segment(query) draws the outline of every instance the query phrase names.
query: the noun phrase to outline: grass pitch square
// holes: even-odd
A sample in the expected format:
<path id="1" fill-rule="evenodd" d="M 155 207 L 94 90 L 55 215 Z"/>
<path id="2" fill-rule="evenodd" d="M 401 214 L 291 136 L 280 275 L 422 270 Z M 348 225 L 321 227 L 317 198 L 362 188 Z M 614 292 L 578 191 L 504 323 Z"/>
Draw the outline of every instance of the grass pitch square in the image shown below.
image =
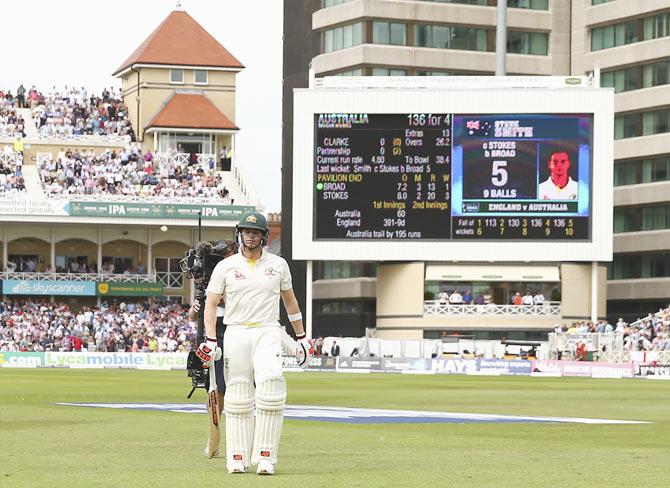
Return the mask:
<path id="1" fill-rule="evenodd" d="M 127 370 L 5 369 L 0 369 L 0 487 L 157 486 L 183 487 L 224 485 L 247 486 L 399 487 L 406 486 L 495 487 L 631 487 L 668 486 L 667 456 L 670 452 L 670 383 L 661 381 L 572 378 L 370 375 L 319 373 L 288 374 L 289 404 L 331 407 L 348 407 L 549 417 L 577 417 L 651 422 L 646 424 L 611 425 L 559 423 L 351 423 L 286 419 L 275 477 L 259 477 L 253 473 L 233 477 L 225 472 L 225 459 L 206 460 L 202 452 L 207 438 L 207 418 L 199 413 L 62 406 L 56 403 L 185 403 L 190 384 L 183 371 L 164 372 Z M 202 389 L 193 396 L 193 404 L 205 402 Z"/>

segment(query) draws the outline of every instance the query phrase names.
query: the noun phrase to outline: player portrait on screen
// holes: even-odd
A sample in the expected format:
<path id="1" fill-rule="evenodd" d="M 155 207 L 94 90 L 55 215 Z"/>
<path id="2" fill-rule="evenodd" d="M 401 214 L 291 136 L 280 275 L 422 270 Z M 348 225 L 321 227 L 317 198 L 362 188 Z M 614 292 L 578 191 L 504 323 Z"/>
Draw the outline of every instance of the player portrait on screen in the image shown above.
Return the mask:
<path id="1" fill-rule="evenodd" d="M 572 144 L 564 144 L 547 144 L 543 149 L 541 153 L 540 170 L 540 182 L 538 192 L 538 199 L 543 200 L 578 200 L 578 181 L 572 176 L 577 174 L 576 147 Z"/>

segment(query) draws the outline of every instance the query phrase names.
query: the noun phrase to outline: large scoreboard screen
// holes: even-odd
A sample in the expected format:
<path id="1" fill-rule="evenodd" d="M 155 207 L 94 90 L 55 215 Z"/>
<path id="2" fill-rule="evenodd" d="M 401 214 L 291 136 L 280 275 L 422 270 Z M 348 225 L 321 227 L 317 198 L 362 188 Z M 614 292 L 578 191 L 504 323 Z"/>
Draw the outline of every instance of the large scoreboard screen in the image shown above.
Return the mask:
<path id="1" fill-rule="evenodd" d="M 611 261 L 613 246 L 613 139 L 614 111 L 613 90 L 590 84 L 586 77 L 576 79 L 555 77 L 506 78 L 502 77 L 434 77 L 424 83 L 421 77 L 402 77 L 388 81 L 365 77 L 352 81 L 333 76 L 311 88 L 294 90 L 291 184 L 291 259 L 316 260 L 506 262 Z"/>
<path id="2" fill-rule="evenodd" d="M 479 114 L 431 113 L 315 113 L 314 118 L 314 214 L 313 239 L 318 240 L 409 240 L 552 240 L 583 241 L 591 239 L 590 213 L 593 124 L 593 114 Z"/>

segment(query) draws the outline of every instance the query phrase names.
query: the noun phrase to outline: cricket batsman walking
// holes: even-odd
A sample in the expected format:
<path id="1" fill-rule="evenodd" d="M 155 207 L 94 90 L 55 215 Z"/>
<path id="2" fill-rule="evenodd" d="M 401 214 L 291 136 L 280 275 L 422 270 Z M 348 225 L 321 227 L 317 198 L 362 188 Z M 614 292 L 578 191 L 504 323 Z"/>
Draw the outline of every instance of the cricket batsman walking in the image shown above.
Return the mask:
<path id="1" fill-rule="evenodd" d="M 224 337 L 224 373 L 226 388 L 224 411 L 226 418 L 226 446 L 227 468 L 230 473 L 244 473 L 253 464 L 257 464 L 257 474 L 274 475 L 286 401 L 286 383 L 282 373 L 282 331 L 279 324 L 279 302 L 281 298 L 298 340 L 295 352 L 299 365 L 306 366 L 311 355 L 310 345 L 305 336 L 301 313 L 293 290 L 290 270 L 284 259 L 268 252 L 264 247 L 267 243 L 268 231 L 266 218 L 256 211 L 243 214 L 236 228 L 236 239 L 240 247 L 240 252 L 219 262 L 213 271 L 206 293 L 205 316 L 205 342 L 199 345 L 198 354 L 207 365 L 216 349 L 216 307 L 223 296 L 226 303 L 224 321 L 227 325 Z"/>

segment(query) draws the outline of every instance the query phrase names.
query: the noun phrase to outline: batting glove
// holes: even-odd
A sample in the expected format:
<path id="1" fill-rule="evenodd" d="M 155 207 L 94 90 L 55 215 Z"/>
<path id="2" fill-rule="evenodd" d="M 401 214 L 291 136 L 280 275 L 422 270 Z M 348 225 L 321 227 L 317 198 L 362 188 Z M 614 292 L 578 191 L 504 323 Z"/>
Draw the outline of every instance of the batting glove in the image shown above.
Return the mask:
<path id="1" fill-rule="evenodd" d="M 298 347 L 298 343 L 282 329 L 281 332 L 281 337 L 282 355 L 294 357 L 296 354 Z"/>
<path id="2" fill-rule="evenodd" d="M 309 366 L 310 360 L 314 353 L 314 350 L 310 341 L 306 338 L 306 334 L 303 334 L 295 336 L 298 340 L 298 345 L 296 353 L 296 358 L 298 365 L 304 369 Z"/>
<path id="3" fill-rule="evenodd" d="M 214 355 L 216 351 L 217 345 L 216 339 L 206 337 L 206 342 L 201 343 L 196 351 L 197 356 L 200 358 L 206 368 L 211 364 Z"/>

